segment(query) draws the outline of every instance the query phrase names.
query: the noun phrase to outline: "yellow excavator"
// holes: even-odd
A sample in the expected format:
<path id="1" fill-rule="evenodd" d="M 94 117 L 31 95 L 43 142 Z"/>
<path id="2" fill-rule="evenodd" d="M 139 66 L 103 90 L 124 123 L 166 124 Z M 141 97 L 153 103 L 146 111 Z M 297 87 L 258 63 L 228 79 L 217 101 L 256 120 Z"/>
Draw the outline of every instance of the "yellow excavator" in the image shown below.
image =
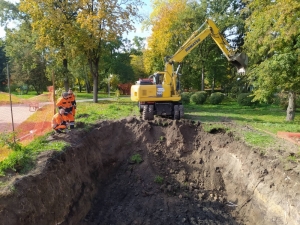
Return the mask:
<path id="1" fill-rule="evenodd" d="M 154 119 L 154 115 L 171 118 L 178 120 L 183 117 L 184 113 L 183 105 L 182 105 L 178 79 L 180 64 L 184 58 L 188 54 L 207 37 L 210 35 L 222 51 L 228 60 L 230 62 L 236 67 L 239 73 L 244 73 L 248 63 L 248 56 L 244 53 L 238 53 L 230 47 L 229 43 L 225 39 L 219 32 L 219 30 L 215 24 L 211 19 L 207 19 L 190 37 L 178 50 L 172 57 L 165 57 L 165 71 L 161 72 L 156 72 L 147 79 L 141 79 L 131 86 L 131 100 L 138 102 L 138 106 L 143 120 L 150 120 Z M 179 63 L 177 70 L 174 70 L 174 63 Z M 203 26 L 207 25 L 207 28 L 203 30 Z"/>

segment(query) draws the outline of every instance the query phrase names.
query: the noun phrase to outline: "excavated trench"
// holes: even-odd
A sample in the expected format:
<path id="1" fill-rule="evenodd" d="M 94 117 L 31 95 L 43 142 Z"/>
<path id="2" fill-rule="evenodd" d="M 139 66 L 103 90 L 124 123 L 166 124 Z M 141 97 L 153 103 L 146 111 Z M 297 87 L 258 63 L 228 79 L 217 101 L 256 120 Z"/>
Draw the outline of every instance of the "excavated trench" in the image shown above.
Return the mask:
<path id="1" fill-rule="evenodd" d="M 262 156 L 239 141 L 233 133 L 214 128 L 210 133 L 204 131 L 201 124 L 186 120 L 177 121 L 158 119 L 151 122 L 144 122 L 132 117 L 118 121 L 100 121 L 90 132 L 77 130 L 70 134 L 50 137 L 48 141 L 66 140 L 70 142 L 70 147 L 61 152 L 50 151 L 42 153 L 38 158 L 36 168 L 30 174 L 13 176 L 7 181 L 6 186 L 1 188 L 0 205 L 0 224 L 11 225 L 31 225 L 72 224 L 76 225 L 113 224 L 228 224 L 300 224 L 299 207 L 299 174 L 282 169 L 279 158 Z"/>

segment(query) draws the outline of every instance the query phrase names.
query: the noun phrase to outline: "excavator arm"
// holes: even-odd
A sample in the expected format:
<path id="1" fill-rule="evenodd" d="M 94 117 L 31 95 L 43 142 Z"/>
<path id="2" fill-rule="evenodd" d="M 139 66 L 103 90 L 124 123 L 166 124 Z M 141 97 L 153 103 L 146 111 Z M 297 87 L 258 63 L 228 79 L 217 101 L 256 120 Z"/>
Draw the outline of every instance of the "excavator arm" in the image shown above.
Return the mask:
<path id="1" fill-rule="evenodd" d="M 244 53 L 236 53 L 236 51 L 232 49 L 228 43 L 225 39 L 219 32 L 219 30 L 213 21 L 208 18 L 200 27 L 200 28 L 193 32 L 189 39 L 184 43 L 172 57 L 166 58 L 165 65 L 165 69 L 166 75 L 163 81 L 170 85 L 173 81 L 174 83 L 177 78 L 177 74 L 174 74 L 174 70 L 173 66 L 174 62 L 180 63 L 188 54 L 208 36 L 210 35 L 215 42 L 221 50 L 228 60 L 230 62 L 236 67 L 239 73 L 244 73 L 246 67 L 248 63 L 248 56 Z M 202 30 L 202 29 L 205 24 L 208 25 L 206 29 Z"/>

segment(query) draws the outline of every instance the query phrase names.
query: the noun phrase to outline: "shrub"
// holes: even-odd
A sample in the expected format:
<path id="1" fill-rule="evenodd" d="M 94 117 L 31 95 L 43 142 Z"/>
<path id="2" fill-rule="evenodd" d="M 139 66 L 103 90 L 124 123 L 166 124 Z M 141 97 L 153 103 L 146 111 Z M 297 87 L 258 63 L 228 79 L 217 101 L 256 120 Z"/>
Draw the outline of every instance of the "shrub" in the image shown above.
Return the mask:
<path id="1" fill-rule="evenodd" d="M 183 92 L 181 95 L 181 100 L 183 104 L 189 104 L 190 102 L 191 93 L 187 92 Z"/>
<path id="2" fill-rule="evenodd" d="M 190 99 L 191 99 L 192 102 L 196 104 L 204 104 L 204 103 L 206 100 L 206 95 L 204 93 L 200 92 L 197 92 L 193 94 Z"/>
<path id="3" fill-rule="evenodd" d="M 242 93 L 238 95 L 237 101 L 240 106 L 251 106 L 255 104 L 255 102 L 252 102 L 252 101 L 254 97 L 249 95 L 251 95 L 251 93 Z"/>
<path id="4" fill-rule="evenodd" d="M 206 100 L 208 96 L 208 93 L 205 91 L 198 91 L 197 93 L 203 94 L 205 97 Z"/>
<path id="5" fill-rule="evenodd" d="M 219 92 L 215 92 L 217 93 L 212 93 L 210 97 L 209 98 L 209 102 L 214 105 L 218 105 L 219 104 L 223 101 L 224 97 L 224 94 L 223 94 Z"/>

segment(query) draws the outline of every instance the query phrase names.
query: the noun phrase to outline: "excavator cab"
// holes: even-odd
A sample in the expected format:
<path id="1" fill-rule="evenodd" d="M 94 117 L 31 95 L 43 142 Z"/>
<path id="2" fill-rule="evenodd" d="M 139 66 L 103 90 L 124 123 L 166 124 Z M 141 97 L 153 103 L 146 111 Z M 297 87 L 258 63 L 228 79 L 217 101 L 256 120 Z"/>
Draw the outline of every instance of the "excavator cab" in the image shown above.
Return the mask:
<path id="1" fill-rule="evenodd" d="M 246 68 L 248 64 L 248 56 L 244 53 L 243 52 L 241 53 L 235 54 L 234 56 L 230 58 L 230 62 L 237 68 L 238 73 L 240 73 L 244 74 L 246 70 Z"/>

